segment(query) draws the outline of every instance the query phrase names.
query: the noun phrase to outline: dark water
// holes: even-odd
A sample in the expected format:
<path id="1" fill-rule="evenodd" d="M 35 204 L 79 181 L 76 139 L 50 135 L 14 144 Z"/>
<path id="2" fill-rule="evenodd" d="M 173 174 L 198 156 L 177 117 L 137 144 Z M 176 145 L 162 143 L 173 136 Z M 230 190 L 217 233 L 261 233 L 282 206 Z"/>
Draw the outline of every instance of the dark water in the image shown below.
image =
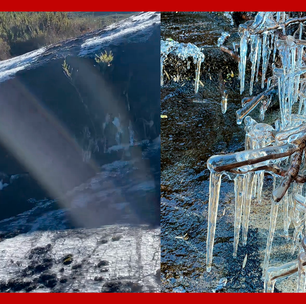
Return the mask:
<path id="1" fill-rule="evenodd" d="M 69 190 L 93 178 L 101 172 L 101 166 L 116 161 L 137 162 L 125 173 L 108 171 L 111 176 L 118 175 L 117 181 L 112 183 L 113 188 L 124 181 L 126 187 L 135 186 L 135 182 L 141 183 L 139 172 L 148 180 L 152 180 L 153 186 L 148 191 L 148 197 L 145 196 L 145 188 L 135 192 L 135 202 L 131 197 L 131 193 L 121 196 L 121 202 L 130 201 L 133 213 L 137 214 L 137 222 L 159 224 L 159 187 L 160 164 L 159 160 L 160 148 L 151 142 L 159 136 L 160 124 L 160 90 L 159 79 L 160 69 L 158 64 L 160 53 L 160 28 L 155 24 L 152 36 L 144 42 L 135 40 L 130 43 L 128 39 L 123 39 L 121 43 L 114 45 L 109 44 L 107 50 L 113 51 L 114 59 L 111 66 L 103 69 L 99 68 L 95 62 L 93 53 L 90 58 L 82 58 L 75 56 L 73 52 L 69 56 L 69 48 L 73 49 L 73 43 L 78 43 L 78 39 L 72 40 L 68 47 L 56 47 L 52 55 L 54 60 L 39 64 L 35 68 L 17 73 L 15 78 L 0 83 L 1 128 L 3 132 L 1 137 L 0 158 L 0 171 L 8 182 L 11 175 L 26 173 L 0 191 L 0 220 L 15 216 L 36 206 L 34 202 L 46 198 L 50 200 L 62 197 Z M 126 132 L 129 119 L 131 122 L 139 145 L 129 149 L 128 153 L 124 154 L 123 150 L 105 153 L 103 143 L 103 124 L 107 113 L 120 117 Z M 89 163 L 83 162 L 81 150 L 89 139 L 84 137 L 84 128 L 89 129 L 90 137 L 96 140 L 98 148 L 94 150 Z M 65 54 L 66 61 L 77 74 L 75 81 L 76 88 L 70 84 L 62 69 Z M 115 223 L 118 218 L 101 216 L 105 221 L 96 222 L 96 225 Z M 64 207 L 60 200 L 54 200 L 48 211 Z M 144 121 L 153 122 L 153 127 L 146 126 Z M 86 226 L 89 222 L 83 223 L 81 219 L 77 225 Z M 65 207 L 69 207 L 73 202 L 65 201 Z M 105 199 L 100 199 L 100 205 L 105 206 Z M 102 207 L 99 212 L 104 213 L 108 210 Z M 112 196 L 108 193 L 108 201 L 112 201 Z M 95 198 L 96 205 L 99 205 L 99 199 Z M 106 174 L 105 182 L 109 179 Z"/>
<path id="2" fill-rule="evenodd" d="M 262 287 L 259 251 L 260 243 L 257 229 L 250 229 L 247 246 L 239 248 L 237 258 L 233 259 L 234 190 L 232 182 L 223 177 L 221 186 L 212 272 L 206 273 L 206 243 L 207 231 L 209 172 L 206 165 L 207 159 L 213 155 L 234 152 L 244 149 L 244 126 L 236 124 L 236 111 L 241 108 L 241 97 L 237 78 L 239 65 L 229 57 L 225 57 L 216 47 L 216 43 L 222 32 L 226 30 L 232 33 L 235 40 L 239 41 L 236 27 L 232 26 L 220 13 L 199 13 L 180 12 L 178 13 L 162 13 L 162 39 L 170 37 L 184 43 L 191 42 L 212 51 L 206 57 L 201 72 L 199 93 L 194 95 L 193 70 L 179 84 L 169 80 L 161 90 L 161 112 L 168 117 L 161 120 L 161 135 L 162 140 L 161 151 L 161 197 L 162 257 L 162 289 L 166 292 L 213 292 L 222 278 L 227 278 L 227 286 L 218 292 L 255 292 L 262 291 Z M 226 80 L 225 87 L 229 93 L 227 114 L 221 114 L 221 97 L 219 77 L 220 71 Z M 241 265 L 246 254 L 248 254 L 248 265 L 243 270 Z M 164 67 L 170 73 L 174 71 L 169 64 Z M 271 120 L 271 112 L 267 114 L 266 121 Z M 256 110 L 252 115 L 259 122 Z M 225 78 L 232 71 L 235 76 Z M 185 66 L 178 62 L 177 67 Z M 175 65 L 175 59 L 170 62 Z"/>

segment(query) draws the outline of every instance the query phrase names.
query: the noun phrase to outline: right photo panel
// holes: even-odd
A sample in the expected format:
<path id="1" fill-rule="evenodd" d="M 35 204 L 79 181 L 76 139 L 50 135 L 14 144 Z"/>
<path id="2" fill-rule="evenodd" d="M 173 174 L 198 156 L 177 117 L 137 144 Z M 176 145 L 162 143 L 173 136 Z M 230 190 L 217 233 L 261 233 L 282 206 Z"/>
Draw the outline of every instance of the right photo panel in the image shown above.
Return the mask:
<path id="1" fill-rule="evenodd" d="M 306 171 L 305 160 L 306 138 L 306 12 L 163 12 L 161 16 L 161 217 L 161 292 L 250 293 L 305 292 L 306 246 Z"/>

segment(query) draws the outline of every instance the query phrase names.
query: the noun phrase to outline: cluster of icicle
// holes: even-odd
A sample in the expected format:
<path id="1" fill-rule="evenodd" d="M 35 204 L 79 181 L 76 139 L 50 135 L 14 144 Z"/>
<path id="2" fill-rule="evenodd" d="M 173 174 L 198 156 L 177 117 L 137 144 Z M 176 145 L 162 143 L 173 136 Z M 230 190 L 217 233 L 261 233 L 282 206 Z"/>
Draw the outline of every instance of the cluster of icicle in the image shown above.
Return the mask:
<path id="1" fill-rule="evenodd" d="M 165 40 L 161 40 L 161 58 L 160 62 L 161 66 L 161 87 L 164 83 L 163 78 L 163 72 L 164 62 L 167 57 L 170 53 L 173 54 L 182 60 L 186 60 L 188 70 L 190 67 L 190 61 L 188 61 L 188 58 L 193 58 L 193 62 L 196 66 L 195 81 L 195 93 L 197 93 L 199 88 L 200 76 L 201 65 L 205 58 L 205 56 L 200 50 L 197 46 L 191 43 L 180 43 L 171 39 L 167 39 Z M 177 80 L 180 78 L 177 76 Z"/>
<path id="2" fill-rule="evenodd" d="M 290 163 L 290 156 L 279 159 L 272 159 L 252 165 L 246 165 L 235 169 L 237 174 L 214 170 L 222 166 L 260 157 L 286 152 L 294 147 L 293 141 L 304 134 L 306 119 L 306 78 L 301 78 L 302 74 L 306 73 L 306 67 L 303 60 L 305 41 L 301 40 L 302 36 L 303 24 L 300 24 L 297 40 L 294 36 L 285 36 L 285 23 L 290 18 L 285 12 L 259 12 L 253 21 L 249 21 L 239 27 L 241 37 L 240 46 L 239 76 L 241 93 L 245 90 L 245 75 L 248 47 L 250 45 L 250 53 L 249 57 L 252 62 L 250 88 L 250 95 L 252 95 L 254 82 L 260 80 L 262 88 L 272 92 L 274 88 L 278 88 L 280 111 L 280 119 L 274 122 L 275 127 L 262 123 L 258 123 L 248 115 L 257 105 L 261 104 L 260 117 L 263 121 L 265 112 L 271 101 L 271 96 L 267 94 L 259 94 L 256 98 L 247 97 L 242 99 L 242 108 L 237 113 L 237 123 L 241 124 L 244 119 L 246 133 L 245 144 L 245 151 L 224 155 L 213 156 L 206 162 L 210 172 L 209 199 L 206 266 L 207 272 L 211 271 L 219 196 L 222 174 L 234 180 L 235 204 L 234 233 L 234 243 L 233 256 L 236 257 L 239 241 L 240 229 L 243 246 L 247 244 L 248 225 L 252 199 L 261 202 L 265 171 L 249 172 L 260 167 L 277 165 L 285 169 Z M 298 273 L 297 292 L 306 292 L 305 280 L 306 264 L 306 248 L 304 236 L 306 231 L 305 227 L 306 211 L 306 190 L 303 185 L 293 182 L 280 202 L 276 202 L 271 197 L 271 206 L 270 223 L 263 268 L 264 292 L 273 292 L 276 280 L 293 274 Z M 278 267 L 269 267 L 269 261 L 279 208 L 283 214 L 284 235 L 289 237 L 289 226 L 294 227 L 292 238 L 292 253 L 300 249 L 297 260 Z M 273 191 L 277 188 L 282 180 L 278 175 L 268 172 L 273 176 Z M 268 64 L 272 59 L 273 76 L 266 80 Z M 281 67 L 276 67 L 274 62 L 277 52 L 281 60 Z M 274 31 L 282 29 L 285 39 L 279 39 Z M 300 103 L 296 114 L 292 114 L 293 106 L 296 102 Z M 261 65 L 261 80 L 259 75 Z"/>
<path id="3" fill-rule="evenodd" d="M 299 77 L 306 72 L 306 68 L 303 59 L 303 55 L 306 41 L 302 40 L 303 23 L 301 23 L 296 37 L 291 36 L 286 34 L 284 25 L 289 17 L 283 12 L 274 13 L 272 12 L 259 12 L 251 25 L 247 23 L 240 25 L 239 30 L 241 36 L 240 45 L 240 60 L 239 65 L 240 93 L 242 94 L 245 89 L 245 76 L 248 47 L 250 45 L 250 51 L 249 58 L 252 64 L 251 71 L 251 76 L 249 92 L 252 96 L 254 83 L 260 81 L 262 89 L 268 89 L 274 84 L 278 85 L 279 100 L 281 115 L 281 129 L 290 126 L 290 122 L 293 104 L 299 101 L 299 114 L 306 114 L 306 109 L 305 105 L 306 99 L 304 94 L 306 82 Z M 244 117 L 250 113 L 257 105 L 261 104 L 260 114 L 263 121 L 264 115 L 272 99 L 262 98 L 259 95 L 259 100 L 255 98 L 251 102 L 247 102 L 251 97 L 247 97 L 242 100 L 242 109 L 237 112 L 237 123 L 241 124 Z M 270 61 L 272 59 L 273 74 L 270 78 L 266 79 L 267 68 Z M 282 68 L 277 68 L 274 64 L 277 50 L 282 63 Z M 285 38 L 279 39 L 275 32 L 281 27 Z M 274 30 L 264 30 L 270 28 L 274 28 Z M 261 79 L 259 78 L 261 66 Z"/>

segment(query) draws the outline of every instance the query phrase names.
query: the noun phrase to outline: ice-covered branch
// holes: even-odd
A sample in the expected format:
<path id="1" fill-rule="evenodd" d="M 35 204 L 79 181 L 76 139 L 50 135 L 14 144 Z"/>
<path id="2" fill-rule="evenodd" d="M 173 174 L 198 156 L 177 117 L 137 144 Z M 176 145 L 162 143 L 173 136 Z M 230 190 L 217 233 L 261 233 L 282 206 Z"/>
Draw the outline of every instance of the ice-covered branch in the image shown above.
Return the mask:
<path id="1" fill-rule="evenodd" d="M 280 204 L 284 222 L 284 235 L 289 237 L 289 228 L 292 223 L 294 227 L 292 246 L 293 252 L 299 245 L 299 241 L 306 229 L 306 221 L 299 216 L 301 211 L 303 218 L 306 211 L 306 198 L 302 196 L 302 186 L 306 181 L 305 166 L 301 166 L 305 158 L 306 142 L 306 63 L 305 57 L 306 41 L 302 39 L 304 34 L 304 24 L 306 17 L 290 18 L 290 13 L 280 12 L 258 12 L 254 20 L 240 25 L 239 29 L 240 39 L 240 51 L 239 55 L 222 45 L 227 36 L 224 32 L 218 41 L 220 49 L 239 62 L 240 95 L 245 89 L 247 60 L 251 61 L 251 70 L 249 90 L 250 94 L 242 99 L 242 108 L 237 111 L 237 124 L 241 124 L 244 119 L 246 135 L 245 144 L 245 151 L 210 157 L 207 162 L 207 166 L 210 171 L 209 200 L 209 213 L 207 237 L 207 272 L 211 267 L 220 187 L 222 175 L 227 175 L 234 180 L 235 201 L 234 246 L 233 256 L 237 256 L 240 228 L 242 232 L 242 244 L 246 244 L 251 203 L 253 199 L 261 203 L 262 192 L 265 174 L 273 175 L 273 194 L 271 198 L 271 205 L 270 222 L 264 261 L 263 270 L 265 280 L 265 291 L 273 291 L 276 279 L 298 272 L 297 291 L 305 291 L 306 285 L 306 272 L 304 268 L 306 259 L 306 252 L 300 253 L 296 262 L 288 263 L 280 267 L 269 268 L 269 262 Z M 264 120 L 265 113 L 272 101 L 272 96 L 278 92 L 280 118 L 274 121 L 274 127 L 265 123 L 258 123 L 248 115 L 260 104 L 260 120 Z M 257 95 L 252 97 L 255 82 L 259 83 L 264 91 Z M 290 35 L 287 26 L 297 24 L 294 28 L 290 27 Z"/>
<path id="2" fill-rule="evenodd" d="M 237 120 L 237 124 L 241 124 L 244 117 L 245 117 L 258 106 L 260 102 L 261 102 L 267 97 L 272 94 L 276 91 L 277 85 L 274 85 L 265 91 L 250 99 L 244 104 L 243 108 L 242 108 L 237 111 L 236 112 Z"/>
<path id="3" fill-rule="evenodd" d="M 234 59 L 238 62 L 240 62 L 240 56 L 233 51 L 224 46 L 220 46 L 220 50 L 228 54 Z"/>
<path id="4" fill-rule="evenodd" d="M 282 23 L 276 23 L 275 25 L 261 29 L 257 31 L 256 30 L 255 28 L 254 32 L 257 34 L 261 34 L 266 31 L 271 31 L 277 29 L 282 29 L 283 27 L 287 27 L 289 25 L 293 23 L 298 23 L 306 21 L 306 17 L 303 17 L 299 18 L 293 18 L 286 21 Z"/>
<path id="5" fill-rule="evenodd" d="M 271 146 L 255 150 L 249 150 L 223 155 L 217 155 L 213 156 L 208 159 L 207 164 L 208 168 L 216 172 L 229 171 L 236 168 L 240 168 L 240 173 L 244 173 L 249 171 L 255 169 L 257 164 L 262 165 L 261 163 L 271 160 L 275 160 L 292 155 L 292 154 L 300 149 L 298 145 L 292 144 L 288 144 L 280 146 Z"/>

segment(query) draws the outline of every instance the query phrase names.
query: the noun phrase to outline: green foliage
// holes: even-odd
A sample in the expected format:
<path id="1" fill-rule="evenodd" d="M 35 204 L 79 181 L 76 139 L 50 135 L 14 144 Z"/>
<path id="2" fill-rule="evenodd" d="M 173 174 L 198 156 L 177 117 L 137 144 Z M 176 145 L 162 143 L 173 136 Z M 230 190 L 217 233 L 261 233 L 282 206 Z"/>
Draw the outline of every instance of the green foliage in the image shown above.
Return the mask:
<path id="1" fill-rule="evenodd" d="M 73 68 L 69 67 L 71 66 L 67 64 L 66 60 L 65 59 L 62 65 L 63 71 L 66 77 L 71 81 L 72 81 L 72 76 Z"/>
<path id="2" fill-rule="evenodd" d="M 10 48 L 8 44 L 2 39 L 0 37 L 0 60 L 4 60 L 9 58 L 10 56 Z"/>
<path id="3" fill-rule="evenodd" d="M 0 12 L 0 37 L 4 40 L 10 43 L 20 40 L 27 40 L 39 36 L 43 34 L 56 34 L 60 35 L 72 31 L 72 24 L 68 17 L 66 12 Z"/>
<path id="4" fill-rule="evenodd" d="M 104 27 L 118 20 L 128 17 L 128 15 L 101 15 L 97 16 L 92 13 L 72 12 L 0 12 L 0 60 L 28 52 L 48 44 L 51 44 L 69 38 L 78 36 L 89 31 Z"/>
<path id="5" fill-rule="evenodd" d="M 113 60 L 114 59 L 112 51 L 109 52 L 109 54 L 106 50 L 103 54 L 103 52 L 99 55 L 95 55 L 95 60 L 98 64 L 105 63 L 109 66 L 111 65 L 111 63 Z"/>

